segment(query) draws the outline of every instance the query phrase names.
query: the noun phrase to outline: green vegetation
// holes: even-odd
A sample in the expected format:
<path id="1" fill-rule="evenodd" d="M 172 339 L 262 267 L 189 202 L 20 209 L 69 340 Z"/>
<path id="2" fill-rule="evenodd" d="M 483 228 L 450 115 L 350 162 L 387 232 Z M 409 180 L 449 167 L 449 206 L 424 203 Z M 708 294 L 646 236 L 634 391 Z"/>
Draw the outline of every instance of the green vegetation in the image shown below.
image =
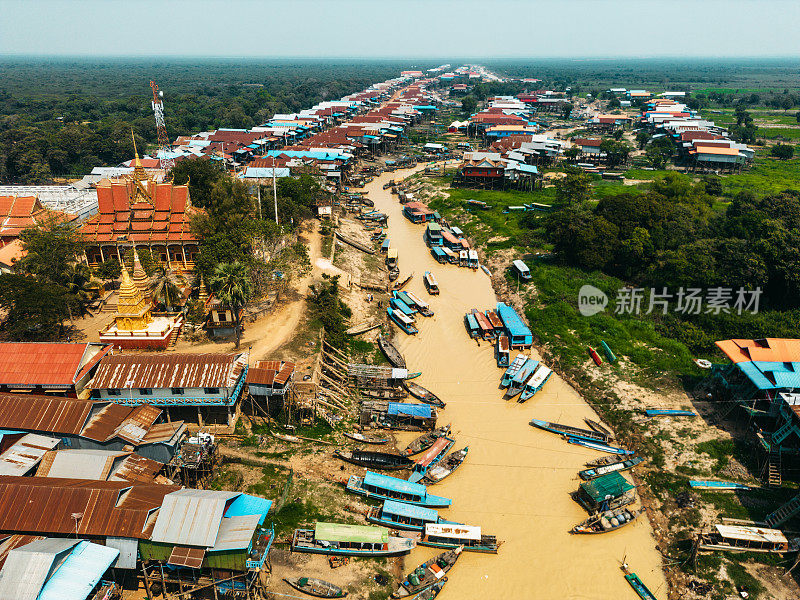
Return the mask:
<path id="1" fill-rule="evenodd" d="M 324 280 L 318 285 L 311 285 L 307 301 L 311 309 L 313 318 L 320 323 L 325 330 L 327 342 L 337 349 L 345 349 L 349 344 L 350 338 L 345 333 L 347 326 L 346 322 L 350 317 L 353 311 L 340 299 L 338 283 L 339 275 L 331 278 L 323 274 Z"/>

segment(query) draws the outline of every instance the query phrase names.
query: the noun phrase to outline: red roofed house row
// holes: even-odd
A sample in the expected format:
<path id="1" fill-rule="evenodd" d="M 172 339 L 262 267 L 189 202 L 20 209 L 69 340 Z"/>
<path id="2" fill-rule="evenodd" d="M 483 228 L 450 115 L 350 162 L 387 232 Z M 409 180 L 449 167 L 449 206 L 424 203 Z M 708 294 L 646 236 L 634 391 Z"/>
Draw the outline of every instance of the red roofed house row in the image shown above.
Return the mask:
<path id="1" fill-rule="evenodd" d="M 23 230 L 41 223 L 51 216 L 67 222 L 73 221 L 78 217 L 48 209 L 34 196 L 0 196 L 0 247 L 3 247 L 17 239 Z"/>
<path id="2" fill-rule="evenodd" d="M 198 248 L 198 239 L 190 230 L 191 217 L 200 210 L 191 206 L 188 186 L 170 183 L 157 183 L 148 177 L 138 164 L 133 176 L 125 179 L 100 181 L 97 187 L 98 199 L 98 213 L 85 221 L 80 230 L 87 245 L 86 256 L 90 265 L 94 266 L 107 260 L 116 259 L 121 262 L 126 251 L 131 247 L 148 248 L 154 257 L 171 266 L 183 270 L 193 270 Z"/>

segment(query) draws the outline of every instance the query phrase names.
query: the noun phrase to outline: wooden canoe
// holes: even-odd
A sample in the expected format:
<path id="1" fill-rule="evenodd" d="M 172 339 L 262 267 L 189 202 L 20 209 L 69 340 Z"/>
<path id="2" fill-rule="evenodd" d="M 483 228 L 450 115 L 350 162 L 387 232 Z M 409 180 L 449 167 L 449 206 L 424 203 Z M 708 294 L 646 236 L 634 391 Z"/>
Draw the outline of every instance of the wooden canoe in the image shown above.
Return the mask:
<path id="1" fill-rule="evenodd" d="M 411 273 L 403 279 L 395 283 L 392 288 L 395 291 L 401 290 L 412 278 L 413 277 L 413 273 Z M 399 276 L 399 271 L 398 274 Z"/>
<path id="2" fill-rule="evenodd" d="M 440 461 L 440 463 L 429 469 L 423 479 L 423 483 L 428 484 L 436 484 L 456 471 L 463 463 L 466 458 L 468 451 L 468 446 L 453 452 Z"/>
<path id="3" fill-rule="evenodd" d="M 402 452 L 403 455 L 408 456 L 412 456 L 420 453 L 430 448 L 437 439 L 448 434 L 450 430 L 450 425 L 448 425 L 426 433 L 418 437 L 408 444 L 408 445 Z"/>
<path id="4" fill-rule="evenodd" d="M 400 352 L 392 342 L 386 337 L 382 335 L 378 335 L 378 342 L 379 346 L 389 362 L 393 366 L 397 368 L 406 368 L 406 361 Z"/>
<path id="5" fill-rule="evenodd" d="M 341 588 L 333 584 L 316 578 L 300 577 L 283 578 L 288 584 L 299 591 L 312 596 L 323 598 L 344 598 L 347 594 Z"/>
<path id="6" fill-rule="evenodd" d="M 385 470 L 396 470 L 409 469 L 413 467 L 415 463 L 406 455 L 383 452 L 378 452 L 354 449 L 352 450 L 335 450 L 334 456 L 349 463 L 364 467 L 368 469 Z"/>
<path id="7" fill-rule="evenodd" d="M 397 591 L 392 594 L 392 598 L 402 598 L 419 593 L 431 587 L 435 584 L 442 578 L 442 573 L 446 574 L 454 565 L 462 553 L 462 548 L 458 547 L 441 553 L 421 564 L 405 577 L 403 578 Z"/>
<path id="8" fill-rule="evenodd" d="M 376 445 L 385 444 L 389 442 L 389 438 L 373 435 L 365 434 L 358 432 L 344 432 L 344 436 L 356 441 L 367 444 L 372 444 Z"/>
<path id="9" fill-rule="evenodd" d="M 606 511 L 593 515 L 584 521 L 572 528 L 571 533 L 576 534 L 599 534 L 611 532 L 621 528 L 633 522 L 641 514 L 641 510 L 629 510 L 625 507 L 621 507 L 610 511 Z"/>
<path id="10" fill-rule="evenodd" d="M 437 396 L 419 384 L 405 380 L 403 384 L 407 391 L 413 396 L 425 403 L 430 404 L 439 408 L 444 408 L 447 404 Z"/>
<path id="11" fill-rule="evenodd" d="M 300 443 L 301 441 L 300 437 L 272 432 L 271 433 L 272 436 L 282 441 L 290 443 Z"/>

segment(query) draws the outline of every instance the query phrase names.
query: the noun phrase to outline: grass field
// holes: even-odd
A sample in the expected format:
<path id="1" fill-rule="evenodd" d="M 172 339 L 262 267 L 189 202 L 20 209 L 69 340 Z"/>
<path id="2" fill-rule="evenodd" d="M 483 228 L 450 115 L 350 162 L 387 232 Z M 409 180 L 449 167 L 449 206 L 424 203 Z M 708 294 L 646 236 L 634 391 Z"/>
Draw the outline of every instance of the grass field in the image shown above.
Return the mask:
<path id="1" fill-rule="evenodd" d="M 791 190 L 800 191 L 800 158 L 785 161 L 757 155 L 753 165 L 748 171 L 722 177 L 723 193 L 726 197 L 733 197 L 741 191 L 749 190 L 759 195 L 766 195 L 779 193 L 785 190 Z"/>

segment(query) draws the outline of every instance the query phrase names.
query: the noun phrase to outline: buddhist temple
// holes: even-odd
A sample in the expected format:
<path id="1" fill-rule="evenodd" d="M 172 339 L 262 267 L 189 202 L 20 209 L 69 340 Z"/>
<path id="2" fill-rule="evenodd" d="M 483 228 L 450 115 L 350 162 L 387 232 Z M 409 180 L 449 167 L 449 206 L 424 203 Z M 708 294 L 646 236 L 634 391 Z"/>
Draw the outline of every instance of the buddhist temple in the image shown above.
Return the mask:
<path id="1" fill-rule="evenodd" d="M 133 174 L 122 179 L 102 180 L 97 184 L 98 212 L 83 223 L 80 230 L 87 245 L 86 255 L 89 265 L 95 266 L 107 260 L 115 259 L 122 263 L 126 250 L 132 246 L 139 249 L 148 248 L 154 258 L 164 263 L 174 270 L 192 271 L 198 250 L 198 240 L 190 230 L 190 221 L 193 215 L 201 211 L 191 206 L 188 185 L 175 185 L 171 182 L 158 183 L 148 175 L 142 165 L 137 152 Z"/>
<path id="2" fill-rule="evenodd" d="M 183 323 L 183 316 L 152 316 L 153 304 L 133 280 L 123 263 L 117 310 L 114 321 L 100 333 L 100 340 L 119 349 L 139 349 L 164 350 L 179 333 Z"/>

